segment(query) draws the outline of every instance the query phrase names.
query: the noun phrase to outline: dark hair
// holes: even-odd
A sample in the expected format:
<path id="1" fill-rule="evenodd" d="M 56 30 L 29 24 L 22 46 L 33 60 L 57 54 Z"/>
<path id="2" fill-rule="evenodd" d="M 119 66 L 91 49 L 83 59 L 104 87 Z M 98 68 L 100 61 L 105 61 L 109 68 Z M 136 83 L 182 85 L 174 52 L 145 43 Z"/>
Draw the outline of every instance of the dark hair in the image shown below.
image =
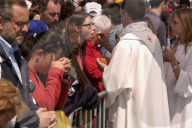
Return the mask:
<path id="1" fill-rule="evenodd" d="M 33 20 L 34 16 L 36 15 L 40 15 L 39 12 L 39 8 L 33 8 L 29 10 L 29 20 Z"/>
<path id="2" fill-rule="evenodd" d="M 163 1 L 165 4 L 170 1 L 168 0 L 152 0 L 150 1 L 151 7 L 152 8 L 158 8 Z"/>
<path id="3" fill-rule="evenodd" d="M 41 0 L 32 0 L 32 3 L 31 8 L 38 7 L 39 7 L 39 4 Z"/>
<path id="4" fill-rule="evenodd" d="M 179 5 L 187 5 L 185 6 L 190 7 L 190 1 L 188 0 L 180 0 Z"/>
<path id="5" fill-rule="evenodd" d="M 75 6 L 70 2 L 64 2 L 61 4 L 61 8 L 60 19 L 63 20 L 64 20 L 69 17 L 72 16 L 75 11 Z"/>
<path id="6" fill-rule="evenodd" d="M 22 44 L 20 45 L 19 46 L 22 57 L 24 57 L 26 59 L 27 58 L 29 54 L 31 49 L 35 44 L 34 38 L 34 34 L 26 34 L 24 38 L 24 40 Z"/>
<path id="7" fill-rule="evenodd" d="M 65 39 L 65 35 L 62 31 L 58 30 L 48 30 L 50 31 L 45 31 L 38 34 L 37 35 L 34 40 L 35 42 L 35 44 L 30 52 L 28 60 L 32 57 L 35 51 L 39 49 L 42 49 L 44 54 L 51 53 L 57 54 L 60 49 L 62 50 L 61 56 L 69 58 L 71 58 L 72 50 L 72 46 L 70 42 L 67 42 L 69 41 Z"/>
<path id="8" fill-rule="evenodd" d="M 124 0 L 122 4 L 121 5 L 122 10 L 126 11 L 133 21 L 139 21 L 143 20 L 143 19 L 145 15 L 145 6 L 143 1 L 139 0 Z"/>
<path id="9" fill-rule="evenodd" d="M 13 7 L 12 9 L 13 5 L 18 5 L 22 7 L 27 8 L 27 6 L 25 0 L 0 0 L 0 16 L 4 17 L 9 18 L 11 19 L 13 16 Z"/>
<path id="10" fill-rule="evenodd" d="M 179 6 L 177 6 L 177 9 L 187 8 L 188 6 L 185 4 L 179 4 Z"/>
<path id="11" fill-rule="evenodd" d="M 110 4 L 106 4 L 103 8 L 103 14 L 107 16 L 110 16 L 111 18 L 112 23 L 116 25 L 120 24 L 121 22 L 120 9 L 120 5 L 116 3 L 108 3 Z"/>
<path id="12" fill-rule="evenodd" d="M 49 2 L 50 1 L 52 0 L 40 0 L 39 4 L 39 8 L 43 10 L 41 11 L 45 11 L 47 8 L 47 6 Z M 60 3 L 61 5 L 61 0 L 53 0 L 53 1 L 55 4 Z"/>

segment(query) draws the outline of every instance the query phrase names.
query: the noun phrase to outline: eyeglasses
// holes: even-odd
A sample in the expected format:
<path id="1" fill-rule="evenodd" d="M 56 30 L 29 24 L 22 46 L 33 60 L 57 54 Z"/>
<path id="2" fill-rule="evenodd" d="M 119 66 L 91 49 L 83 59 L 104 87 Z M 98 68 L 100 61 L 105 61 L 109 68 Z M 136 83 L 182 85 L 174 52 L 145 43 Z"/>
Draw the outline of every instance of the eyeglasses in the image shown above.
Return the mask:
<path id="1" fill-rule="evenodd" d="M 19 27 L 22 28 L 26 25 L 28 29 L 31 24 L 31 22 L 30 21 L 26 22 L 19 22 L 12 20 L 9 18 L 3 17 L 3 18 L 13 22 Z"/>
<path id="2" fill-rule="evenodd" d="M 81 26 L 89 27 L 89 28 L 93 26 L 94 24 L 95 23 L 91 23 L 87 24 L 82 24 Z"/>

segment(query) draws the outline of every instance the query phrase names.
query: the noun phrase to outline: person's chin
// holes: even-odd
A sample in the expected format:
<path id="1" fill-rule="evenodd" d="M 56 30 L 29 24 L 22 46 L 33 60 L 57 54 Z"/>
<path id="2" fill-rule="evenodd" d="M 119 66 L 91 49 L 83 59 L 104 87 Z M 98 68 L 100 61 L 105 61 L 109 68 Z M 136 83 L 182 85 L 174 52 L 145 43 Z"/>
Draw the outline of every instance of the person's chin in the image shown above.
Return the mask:
<path id="1" fill-rule="evenodd" d="M 88 38 L 88 41 L 94 40 L 93 39 L 94 36 L 92 35 Z"/>
<path id="2" fill-rule="evenodd" d="M 15 43 L 15 44 L 19 45 L 23 43 L 24 37 L 22 36 L 20 36 L 16 38 Z"/>

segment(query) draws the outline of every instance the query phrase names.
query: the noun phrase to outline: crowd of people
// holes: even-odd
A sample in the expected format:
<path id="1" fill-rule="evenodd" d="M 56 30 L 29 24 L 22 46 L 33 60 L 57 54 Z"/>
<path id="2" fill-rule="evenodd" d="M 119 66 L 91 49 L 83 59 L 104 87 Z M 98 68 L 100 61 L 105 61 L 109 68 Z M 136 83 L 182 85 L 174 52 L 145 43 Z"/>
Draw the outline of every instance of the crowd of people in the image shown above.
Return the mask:
<path id="1" fill-rule="evenodd" d="M 62 110 L 68 116 L 75 110 L 80 107 L 87 110 L 93 110 L 103 103 L 98 93 L 104 90 L 107 92 L 106 102 L 108 118 L 107 126 L 111 128 L 192 128 L 192 11 L 189 0 L 151 0 L 150 2 L 139 0 L 28 0 L 0 0 L 0 128 L 18 128 L 22 127 L 35 128 L 53 128 L 57 123 L 57 119 L 56 110 Z M 109 62 L 104 63 L 102 59 Z"/>

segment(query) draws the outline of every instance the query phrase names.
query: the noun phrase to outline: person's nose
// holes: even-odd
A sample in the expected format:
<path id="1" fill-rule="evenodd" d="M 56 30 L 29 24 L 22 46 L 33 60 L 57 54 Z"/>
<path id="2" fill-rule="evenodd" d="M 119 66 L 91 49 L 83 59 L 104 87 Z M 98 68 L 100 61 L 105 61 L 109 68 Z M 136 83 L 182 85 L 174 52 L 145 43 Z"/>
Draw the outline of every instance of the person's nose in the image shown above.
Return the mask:
<path id="1" fill-rule="evenodd" d="M 174 26 L 174 24 L 172 23 L 170 23 L 170 28 L 173 28 Z"/>
<path id="2" fill-rule="evenodd" d="M 96 28 L 93 24 L 92 27 L 92 31 L 95 32 Z"/>
<path id="3" fill-rule="evenodd" d="M 28 32 L 28 28 L 26 24 L 25 24 L 21 30 L 23 32 L 27 33 Z"/>
<path id="4" fill-rule="evenodd" d="M 59 22 L 59 20 L 60 14 L 55 14 L 53 18 L 55 21 Z"/>

